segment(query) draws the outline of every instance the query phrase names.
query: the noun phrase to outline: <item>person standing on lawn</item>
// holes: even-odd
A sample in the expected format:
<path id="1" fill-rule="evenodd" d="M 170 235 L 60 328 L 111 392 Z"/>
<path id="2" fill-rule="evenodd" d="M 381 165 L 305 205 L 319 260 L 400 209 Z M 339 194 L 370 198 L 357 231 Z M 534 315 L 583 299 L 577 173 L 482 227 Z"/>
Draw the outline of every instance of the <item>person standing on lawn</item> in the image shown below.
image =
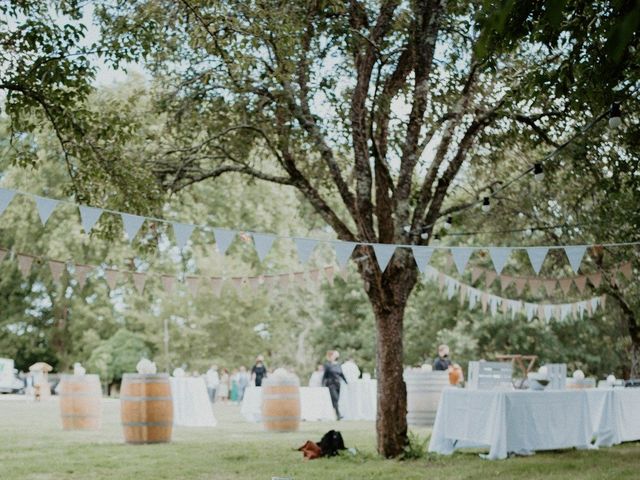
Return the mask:
<path id="1" fill-rule="evenodd" d="M 335 350 L 328 351 L 326 357 L 327 359 L 324 365 L 323 385 L 329 388 L 332 404 L 338 420 L 342 418 L 339 411 L 340 381 L 342 380 L 346 383 L 348 383 L 342 371 L 341 365 L 337 361 L 339 357 L 339 352 Z"/>

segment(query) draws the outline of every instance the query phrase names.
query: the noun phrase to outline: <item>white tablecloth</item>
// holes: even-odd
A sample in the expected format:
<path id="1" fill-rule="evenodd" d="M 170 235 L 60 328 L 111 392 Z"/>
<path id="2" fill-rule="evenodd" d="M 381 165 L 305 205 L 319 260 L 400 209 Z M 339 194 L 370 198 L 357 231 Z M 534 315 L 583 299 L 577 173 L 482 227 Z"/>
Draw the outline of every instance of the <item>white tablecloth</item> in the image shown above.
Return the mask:
<path id="1" fill-rule="evenodd" d="M 587 394 L 583 391 L 481 391 L 446 387 L 441 397 L 428 451 L 451 455 L 456 448 L 475 446 L 489 447 L 488 459 L 505 459 L 509 452 L 523 453 L 544 450 L 576 447 L 588 449 L 593 431 Z"/>
<path id="2" fill-rule="evenodd" d="M 332 407 L 331 400 L 328 388 L 324 387 L 300 387 L 301 411 L 301 419 L 305 421 L 326 421 L 335 420 L 335 413 Z M 257 422 L 261 422 L 261 412 L 262 392 L 261 387 L 251 387 L 247 387 L 241 406 L 241 415 L 248 421 Z"/>
<path id="3" fill-rule="evenodd" d="M 183 377 L 170 377 L 174 415 L 174 425 L 178 426 L 201 427 L 214 427 L 217 423 L 213 414 L 205 383 L 203 378 Z"/>
<path id="4" fill-rule="evenodd" d="M 339 405 L 339 409 L 341 414 L 345 420 L 366 420 L 375 421 L 376 417 L 377 403 L 377 380 L 359 380 L 359 379 L 346 384 L 342 383 L 340 392 Z"/>
<path id="5" fill-rule="evenodd" d="M 591 425 L 593 434 L 596 438 L 595 445 L 601 447 L 607 447 L 627 441 L 635 441 L 640 440 L 640 388 L 616 388 L 614 389 L 588 389 L 584 390 L 588 398 L 591 415 Z"/>

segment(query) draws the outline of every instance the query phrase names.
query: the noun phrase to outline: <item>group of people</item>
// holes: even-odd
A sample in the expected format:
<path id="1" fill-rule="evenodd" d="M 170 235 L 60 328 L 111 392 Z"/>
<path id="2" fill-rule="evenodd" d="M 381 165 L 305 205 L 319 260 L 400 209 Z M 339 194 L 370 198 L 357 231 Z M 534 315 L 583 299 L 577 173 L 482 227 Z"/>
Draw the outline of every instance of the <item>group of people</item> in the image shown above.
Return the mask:
<path id="1" fill-rule="evenodd" d="M 263 380 L 267 375 L 267 369 L 265 365 L 263 356 L 259 355 L 256 359 L 255 363 L 249 372 L 245 366 L 241 366 L 230 373 L 227 368 L 223 368 L 218 371 L 217 365 L 212 365 L 205 375 L 205 380 L 211 404 L 218 400 L 224 403 L 230 401 L 234 403 L 238 403 L 242 402 L 246 388 L 250 385 L 261 386 Z"/>

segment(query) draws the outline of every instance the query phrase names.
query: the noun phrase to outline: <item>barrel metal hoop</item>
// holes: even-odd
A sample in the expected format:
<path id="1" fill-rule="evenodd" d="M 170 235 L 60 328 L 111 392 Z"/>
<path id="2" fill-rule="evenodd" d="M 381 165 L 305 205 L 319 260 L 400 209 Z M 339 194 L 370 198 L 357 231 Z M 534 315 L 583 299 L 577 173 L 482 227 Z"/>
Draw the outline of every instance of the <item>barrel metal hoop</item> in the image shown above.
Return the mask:
<path id="1" fill-rule="evenodd" d="M 159 421 L 157 422 L 122 422 L 122 425 L 126 427 L 168 427 L 173 425 L 173 421 Z"/>

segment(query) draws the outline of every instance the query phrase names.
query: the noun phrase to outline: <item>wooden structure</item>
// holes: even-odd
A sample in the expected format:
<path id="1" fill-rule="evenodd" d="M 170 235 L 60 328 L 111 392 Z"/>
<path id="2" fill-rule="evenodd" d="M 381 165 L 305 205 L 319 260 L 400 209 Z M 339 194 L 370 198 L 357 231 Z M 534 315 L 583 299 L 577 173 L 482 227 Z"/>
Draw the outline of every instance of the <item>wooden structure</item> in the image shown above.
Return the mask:
<path id="1" fill-rule="evenodd" d="M 441 395 L 443 390 L 450 385 L 449 376 L 449 371 L 430 371 L 419 369 L 412 369 L 404 371 L 404 378 L 407 388 L 407 421 L 409 425 L 416 426 L 430 426 L 434 424 L 435 419 Z"/>
<path id="2" fill-rule="evenodd" d="M 519 388 L 522 388 L 526 379 L 528 378 L 528 374 L 533 370 L 533 367 L 537 359 L 537 355 L 508 354 L 504 355 L 496 355 L 496 359 L 500 361 L 512 361 L 514 371 L 517 366 L 522 373 L 522 380 L 520 381 Z"/>
<path id="3" fill-rule="evenodd" d="M 95 430 L 99 429 L 101 425 L 102 407 L 102 395 L 99 375 L 62 375 L 59 389 L 61 418 L 64 430 Z"/>
<path id="4" fill-rule="evenodd" d="M 170 442 L 172 433 L 173 421 L 173 406 L 170 383 L 168 374 L 124 374 L 120 392 L 121 418 L 125 442 L 135 444 L 162 443 Z"/>
<path id="5" fill-rule="evenodd" d="M 278 432 L 293 432 L 299 429 L 301 417 L 300 389 L 298 378 L 294 375 L 273 375 L 263 380 L 262 387 L 262 421 L 266 430 Z"/>

